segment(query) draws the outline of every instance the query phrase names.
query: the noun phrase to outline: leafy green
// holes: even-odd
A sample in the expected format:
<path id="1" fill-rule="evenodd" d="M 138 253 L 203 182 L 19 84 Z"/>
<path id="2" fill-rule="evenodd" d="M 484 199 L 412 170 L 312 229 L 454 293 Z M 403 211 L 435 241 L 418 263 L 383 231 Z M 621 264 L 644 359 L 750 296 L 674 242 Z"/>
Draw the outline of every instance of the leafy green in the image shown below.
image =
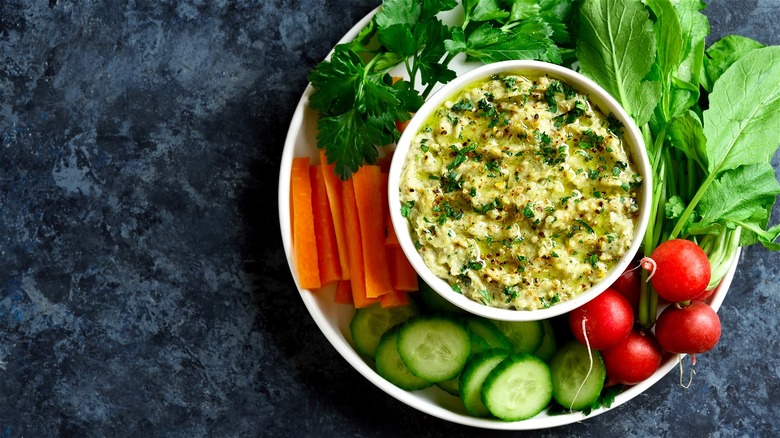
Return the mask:
<path id="1" fill-rule="evenodd" d="M 725 275 L 738 247 L 759 242 L 770 249 L 779 249 L 780 224 L 768 228 L 771 210 L 780 191 L 774 171 L 768 163 L 776 150 L 780 136 L 780 47 L 763 47 L 757 42 L 738 36 L 726 37 L 705 51 L 705 40 L 709 32 L 709 22 L 701 12 L 706 5 L 700 0 L 584 0 L 580 10 L 576 51 L 582 72 L 592 78 L 619 100 L 642 130 L 653 172 L 651 220 L 644 238 L 643 251 L 648 255 L 663 240 L 681 237 L 696 240 L 711 258 L 713 287 Z M 657 298 L 643 281 L 638 323 L 645 327 L 652 326 Z"/>
<path id="2" fill-rule="evenodd" d="M 702 123 L 694 112 L 690 111 L 671 120 L 667 132 L 671 145 L 683 152 L 688 158 L 696 162 L 701 168 L 707 168 L 707 163 L 706 140 L 703 133 Z"/>
<path id="3" fill-rule="evenodd" d="M 510 15 L 510 12 L 500 7 L 498 0 L 463 0 L 463 6 L 465 15 L 464 22 L 464 26 L 465 28 L 471 21 L 480 22 L 505 19 Z"/>
<path id="4" fill-rule="evenodd" d="M 364 163 L 374 163 L 379 155 L 378 148 L 397 140 L 400 133 L 395 124 L 409 119 L 411 113 L 416 111 L 437 83 L 447 83 L 457 75 L 447 66 L 456 55 L 463 53 L 468 57 L 485 63 L 513 59 L 537 59 L 561 63 L 562 55 L 557 43 L 568 42 L 568 34 L 566 22 L 573 0 L 547 0 L 536 2 L 525 0 L 464 0 L 462 4 L 464 18 L 461 25 L 448 26 L 438 18 L 438 14 L 458 6 L 458 0 L 384 0 L 381 7 L 370 22 L 353 41 L 337 45 L 329 58 L 317 65 L 308 75 L 314 91 L 310 97 L 310 106 L 318 112 L 318 148 L 324 148 L 328 163 L 335 163 L 335 171 L 341 179 L 346 179 Z M 407 77 L 396 82 L 389 74 L 399 65 L 405 67 Z M 420 94 L 412 85 L 418 82 L 427 88 Z"/>
<path id="5" fill-rule="evenodd" d="M 565 21 L 571 10 L 572 0 L 553 0 L 541 1 L 517 0 L 513 2 L 494 0 L 464 0 L 464 25 L 453 30 L 452 38 L 444 42 L 448 52 L 453 55 L 465 53 L 468 59 L 486 63 L 516 59 L 534 59 L 557 63 L 563 63 L 563 57 L 559 44 L 568 44 L 569 34 Z"/>
<path id="6" fill-rule="evenodd" d="M 517 59 L 535 59 L 561 63 L 561 57 L 555 44 L 551 38 L 552 30 L 540 21 L 528 21 L 515 28 L 517 32 L 507 32 L 495 27 L 489 23 L 485 23 L 478 27 L 467 37 L 464 31 L 459 29 L 453 32 L 452 39 L 445 42 L 446 49 L 451 53 L 465 53 L 468 59 L 486 63 Z"/>
<path id="7" fill-rule="evenodd" d="M 448 82 L 456 77 L 455 72 L 450 69 L 441 60 L 447 52 L 442 42 L 451 37 L 451 30 L 438 19 L 430 19 L 419 24 L 415 29 L 415 38 L 418 42 L 419 52 L 414 61 L 415 70 L 420 72 L 422 84 L 432 84 L 438 82 L 444 83 Z"/>
<path id="8" fill-rule="evenodd" d="M 721 177 L 715 180 L 701 198 L 698 207 L 698 212 L 701 216 L 698 222 L 689 227 L 689 233 L 694 234 L 701 229 L 705 229 L 714 224 L 720 224 L 724 226 L 750 222 L 764 222 L 768 219 L 771 212 L 771 208 L 780 192 L 780 185 L 776 179 L 774 170 L 770 164 L 765 162 L 761 162 L 750 165 L 742 166 L 724 173 Z"/>
<path id="9" fill-rule="evenodd" d="M 705 52 L 706 57 L 703 60 L 703 64 L 704 74 L 701 81 L 702 85 L 707 91 L 711 91 L 714 83 L 735 61 L 750 51 L 764 47 L 763 44 L 746 37 L 737 35 L 728 35 L 711 45 Z"/>
<path id="10" fill-rule="evenodd" d="M 772 155 L 777 148 L 777 141 L 780 136 L 780 125 L 776 116 L 780 108 L 780 45 L 750 51 L 736 61 L 716 82 L 709 97 L 710 108 L 704 112 L 704 134 L 707 139 L 708 159 L 708 172 L 713 173 L 764 160 Z"/>
<path id="11" fill-rule="evenodd" d="M 658 82 L 644 79 L 650 71 L 655 57 L 656 43 L 649 15 L 641 0 L 616 0 L 610 1 L 594 0 L 583 2 L 580 11 L 580 25 L 576 51 L 582 73 L 597 82 L 616 98 L 639 125 L 644 125 L 650 118 L 660 98 L 661 88 Z"/>
<path id="12" fill-rule="evenodd" d="M 709 20 L 700 12 L 707 6 L 702 1 L 698 0 L 677 1 L 674 5 L 679 19 L 683 44 L 680 63 L 673 78 L 675 86 L 672 90 L 671 105 L 671 114 L 677 115 L 696 105 L 700 96 L 700 84 L 704 69 L 703 64 L 706 38 L 710 31 Z"/>
<path id="13" fill-rule="evenodd" d="M 335 171 L 340 177 L 345 179 L 365 162 L 374 163 L 378 157 L 377 145 L 392 143 L 397 137 L 396 120 L 408 120 L 410 110 L 421 106 L 421 98 L 414 90 L 404 84 L 394 86 L 386 73 L 371 74 L 371 66 L 363 62 L 359 55 L 342 45 L 335 48 L 330 61 L 319 64 L 309 75 L 309 80 L 318 91 L 309 98 L 311 107 L 320 111 L 318 122 L 318 146 L 326 149 L 329 163 L 335 163 Z"/>
<path id="14" fill-rule="evenodd" d="M 386 29 L 396 25 L 414 25 L 420 20 L 422 13 L 422 2 L 415 0 L 384 0 L 381 7 L 375 16 L 376 23 L 382 29 Z"/>

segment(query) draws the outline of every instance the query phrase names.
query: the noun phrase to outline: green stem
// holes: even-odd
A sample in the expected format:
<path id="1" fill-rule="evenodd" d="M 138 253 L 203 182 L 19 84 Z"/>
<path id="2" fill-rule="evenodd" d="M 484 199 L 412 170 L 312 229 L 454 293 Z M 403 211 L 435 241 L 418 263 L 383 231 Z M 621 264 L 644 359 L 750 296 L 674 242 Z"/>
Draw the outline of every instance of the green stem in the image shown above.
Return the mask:
<path id="1" fill-rule="evenodd" d="M 739 226 L 732 230 L 726 230 L 720 235 L 716 244 L 717 251 L 710 257 L 710 262 L 712 269 L 711 278 L 707 288 L 709 290 L 717 286 L 728 271 L 740 245 L 739 245 L 742 227 Z"/>
<path id="2" fill-rule="evenodd" d="M 670 160 L 667 153 L 664 153 L 664 141 L 667 125 L 664 125 L 657 137 L 653 140 L 652 135 L 648 135 L 647 130 L 643 132 L 647 140 L 652 140 L 653 152 L 651 164 L 655 178 L 653 184 L 651 196 L 657 202 L 651 203 L 650 221 L 643 240 L 643 254 L 648 257 L 658 244 L 663 232 L 663 224 L 665 217 L 665 204 L 669 173 Z M 649 329 L 654 324 L 657 310 L 657 295 L 647 281 L 649 273 L 643 269 L 641 277 L 640 298 L 638 313 L 638 323 L 642 328 Z"/>
<path id="3" fill-rule="evenodd" d="M 676 238 L 681 232 L 683 227 L 690 217 L 698 203 L 715 177 L 715 173 L 710 173 L 703 182 L 692 199 L 691 200 L 673 228 L 670 234 L 670 239 Z"/>
<path id="4" fill-rule="evenodd" d="M 417 68 L 415 63 L 414 67 L 410 62 L 411 57 L 406 57 L 408 58 L 405 58 L 404 62 L 410 82 L 414 83 L 416 75 L 417 75 Z"/>
<path id="5" fill-rule="evenodd" d="M 424 91 L 421 95 L 424 100 L 427 99 L 428 96 L 432 91 L 436 84 L 436 82 L 433 82 L 428 84 L 428 85 Z M 451 53 L 448 53 L 444 60 L 440 63 L 445 66 L 449 65 L 456 55 Z"/>
<path id="6" fill-rule="evenodd" d="M 686 202 L 691 197 L 695 186 L 696 168 L 694 161 L 685 157 L 687 166 L 687 182 L 684 193 Z"/>

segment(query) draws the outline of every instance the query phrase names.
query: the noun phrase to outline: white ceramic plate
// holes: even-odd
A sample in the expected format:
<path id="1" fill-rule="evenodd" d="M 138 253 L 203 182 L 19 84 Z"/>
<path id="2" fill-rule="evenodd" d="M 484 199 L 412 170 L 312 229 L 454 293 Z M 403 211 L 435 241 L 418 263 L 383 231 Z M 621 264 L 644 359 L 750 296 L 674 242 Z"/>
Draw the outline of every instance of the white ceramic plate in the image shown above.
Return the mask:
<path id="1" fill-rule="evenodd" d="M 298 104 L 289 127 L 281 162 L 279 185 L 279 217 L 283 243 L 288 263 L 303 301 L 315 322 L 336 350 L 360 373 L 379 388 L 400 401 L 427 414 L 452 422 L 479 428 L 503 430 L 523 430 L 544 429 L 586 420 L 629 401 L 646 390 L 676 367 L 683 355 L 672 355 L 665 357 L 658 371 L 648 379 L 627 389 L 618 395 L 609 409 L 601 408 L 593 411 L 587 416 L 579 412 L 549 416 L 544 412 L 533 418 L 518 422 L 505 422 L 495 419 L 476 418 L 467 414 L 460 400 L 435 386 L 421 391 L 409 392 L 396 387 L 378 375 L 372 367 L 355 351 L 349 331 L 349 323 L 354 313 L 353 306 L 334 303 L 335 285 L 314 292 L 298 287 L 292 251 L 290 209 L 290 176 L 293 157 L 308 156 L 314 163 L 318 162 L 318 151 L 316 147 L 316 113 L 309 108 L 308 101 L 313 90 L 310 84 L 305 90 Z M 738 254 L 729 271 L 710 299 L 710 304 L 716 311 L 723 301 L 736 269 Z M 340 42 L 351 41 L 373 16 L 372 12 L 360 21 L 344 36 Z M 477 64 L 467 64 L 457 57 L 450 66 L 457 72 L 462 73 L 474 68 Z"/>

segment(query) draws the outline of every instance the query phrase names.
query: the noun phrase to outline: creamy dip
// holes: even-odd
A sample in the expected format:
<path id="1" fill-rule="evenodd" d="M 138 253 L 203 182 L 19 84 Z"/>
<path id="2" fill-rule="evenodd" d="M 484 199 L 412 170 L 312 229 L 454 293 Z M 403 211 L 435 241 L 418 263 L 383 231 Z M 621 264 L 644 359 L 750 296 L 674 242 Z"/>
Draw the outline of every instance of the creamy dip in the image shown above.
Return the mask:
<path id="1" fill-rule="evenodd" d="M 415 136 L 402 171 L 400 193 L 403 215 L 407 218 L 417 250 L 434 274 L 450 283 L 454 290 L 488 306 L 524 310 L 544 308 L 572 299 L 603 278 L 630 247 L 638 211 L 637 193 L 642 182 L 623 139 L 621 125 L 613 116 L 605 116 L 584 96 L 557 79 L 500 74 L 467 87 L 442 105 Z"/>

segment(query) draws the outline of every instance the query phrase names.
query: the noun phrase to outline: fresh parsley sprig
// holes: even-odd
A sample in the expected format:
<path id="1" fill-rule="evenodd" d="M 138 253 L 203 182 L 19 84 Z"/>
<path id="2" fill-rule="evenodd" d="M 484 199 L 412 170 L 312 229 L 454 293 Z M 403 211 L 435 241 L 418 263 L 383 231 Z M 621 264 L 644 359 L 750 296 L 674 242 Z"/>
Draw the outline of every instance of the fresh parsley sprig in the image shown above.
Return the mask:
<path id="1" fill-rule="evenodd" d="M 333 164 L 339 178 L 347 179 L 365 163 L 374 164 L 379 156 L 379 147 L 395 142 L 400 134 L 395 123 L 407 121 L 438 83 L 444 84 L 455 78 L 455 72 L 447 66 L 457 55 L 464 54 L 468 59 L 486 63 L 512 59 L 536 59 L 560 63 L 571 50 L 561 48 L 570 42 L 565 22 L 574 0 L 462 0 L 384 0 L 381 7 L 370 22 L 353 41 L 337 45 L 329 58 L 316 66 L 308 77 L 315 91 L 310 98 L 310 106 L 319 112 L 317 146 L 325 149 L 328 162 Z M 465 18 L 461 25 L 446 25 L 438 17 L 439 13 L 457 8 L 460 3 Z M 395 80 L 389 73 L 399 65 L 404 65 L 407 79 Z M 425 89 L 419 93 L 413 85 L 419 82 Z"/>

